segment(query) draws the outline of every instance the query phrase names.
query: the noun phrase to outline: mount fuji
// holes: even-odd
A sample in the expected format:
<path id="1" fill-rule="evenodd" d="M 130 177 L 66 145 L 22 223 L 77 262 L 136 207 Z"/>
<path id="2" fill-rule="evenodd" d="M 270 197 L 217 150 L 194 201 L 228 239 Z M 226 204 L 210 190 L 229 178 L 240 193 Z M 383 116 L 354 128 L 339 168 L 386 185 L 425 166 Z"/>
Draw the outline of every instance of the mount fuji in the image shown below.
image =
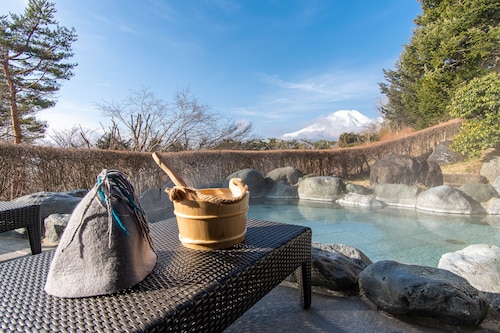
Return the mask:
<path id="1" fill-rule="evenodd" d="M 321 140 L 337 140 L 342 133 L 348 133 L 350 132 L 359 133 L 365 130 L 371 125 L 375 125 L 379 123 L 379 120 L 370 118 L 362 114 L 356 110 L 339 110 L 325 117 L 321 117 L 315 120 L 314 123 L 304 128 L 294 132 L 283 134 L 282 139 L 286 140 L 301 139 L 314 141 Z"/>

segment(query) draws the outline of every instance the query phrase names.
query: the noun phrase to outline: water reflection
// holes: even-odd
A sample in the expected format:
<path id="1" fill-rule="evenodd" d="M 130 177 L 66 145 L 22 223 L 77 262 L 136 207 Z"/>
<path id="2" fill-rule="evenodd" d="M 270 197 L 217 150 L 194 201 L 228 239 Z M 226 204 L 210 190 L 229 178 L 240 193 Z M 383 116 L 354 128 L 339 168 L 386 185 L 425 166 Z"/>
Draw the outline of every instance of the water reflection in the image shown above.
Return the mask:
<path id="1" fill-rule="evenodd" d="M 469 216 L 454 214 L 435 214 L 417 211 L 413 209 L 387 208 L 373 210 L 356 207 L 342 207 L 336 203 L 295 200 L 275 200 L 269 201 L 255 200 L 250 203 L 249 217 L 257 218 L 286 223 L 306 225 L 313 229 L 313 241 L 317 242 L 346 244 L 360 249 L 374 261 L 389 259 L 407 263 L 432 266 L 436 267 L 442 254 L 462 249 L 468 245 L 479 243 L 492 244 L 500 246 L 500 216 Z"/>

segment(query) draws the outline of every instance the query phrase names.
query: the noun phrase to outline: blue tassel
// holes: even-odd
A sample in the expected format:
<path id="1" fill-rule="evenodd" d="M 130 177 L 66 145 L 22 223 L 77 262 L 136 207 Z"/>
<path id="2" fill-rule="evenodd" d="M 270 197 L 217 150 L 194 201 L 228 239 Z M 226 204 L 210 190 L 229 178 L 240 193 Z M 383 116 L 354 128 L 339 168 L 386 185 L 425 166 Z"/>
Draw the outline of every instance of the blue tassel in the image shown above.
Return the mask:
<path id="1" fill-rule="evenodd" d="M 121 221 L 119 217 L 116 213 L 112 207 L 112 215 L 114 219 L 120 228 L 124 231 L 127 236 L 128 238 L 129 236 L 129 234 L 127 230 Z M 103 204 L 106 204 L 107 199 L 106 199 L 105 195 L 101 189 L 100 187 L 98 190 L 98 192 Z M 98 179 L 96 184 L 99 188 L 103 181 L 101 177 L 98 177 Z"/>

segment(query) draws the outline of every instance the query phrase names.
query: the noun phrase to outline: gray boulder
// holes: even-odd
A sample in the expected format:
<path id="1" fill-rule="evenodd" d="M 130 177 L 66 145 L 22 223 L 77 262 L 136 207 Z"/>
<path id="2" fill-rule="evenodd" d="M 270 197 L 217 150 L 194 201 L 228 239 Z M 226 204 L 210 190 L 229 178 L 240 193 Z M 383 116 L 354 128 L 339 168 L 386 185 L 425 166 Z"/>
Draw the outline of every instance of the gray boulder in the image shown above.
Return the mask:
<path id="1" fill-rule="evenodd" d="M 479 174 L 487 178 L 490 183 L 493 183 L 498 176 L 500 176 L 500 156 L 497 156 L 483 163 L 483 166 L 481 167 L 481 171 L 479 171 Z"/>
<path id="2" fill-rule="evenodd" d="M 483 164 L 480 170 L 480 174 L 488 179 L 490 183 L 493 183 L 498 176 L 500 176 L 500 156 L 491 159 L 483 163 Z"/>
<path id="3" fill-rule="evenodd" d="M 296 185 L 299 181 L 304 175 L 302 171 L 293 167 L 289 166 L 287 167 L 277 168 L 269 172 L 266 177 L 276 182 L 282 181 L 287 184 Z"/>
<path id="4" fill-rule="evenodd" d="M 427 160 L 437 163 L 439 165 L 443 165 L 455 163 L 462 161 L 465 157 L 460 153 L 456 152 L 450 149 L 451 141 L 444 141 L 439 143 L 435 146 L 433 151 Z"/>
<path id="5" fill-rule="evenodd" d="M 342 254 L 354 260 L 361 265 L 367 266 L 373 263 L 370 258 L 362 251 L 354 247 L 344 244 L 329 244 L 316 242 L 312 242 L 312 246 L 317 249 L 330 252 L 337 252 Z"/>
<path id="6" fill-rule="evenodd" d="M 497 176 L 493 182 L 492 185 L 499 194 L 500 194 L 500 176 Z"/>
<path id="7" fill-rule="evenodd" d="M 298 192 L 297 187 L 289 184 L 282 181 L 277 181 L 279 182 L 275 182 L 271 189 L 266 195 L 267 198 L 274 199 L 294 199 L 298 198 Z"/>
<path id="8" fill-rule="evenodd" d="M 237 171 L 227 177 L 223 182 L 223 187 L 228 187 L 230 179 L 234 178 L 238 178 L 242 179 L 247 186 L 250 194 L 250 198 L 258 198 L 264 196 L 268 189 L 269 185 L 262 174 L 258 171 L 253 169 L 244 169 Z"/>
<path id="9" fill-rule="evenodd" d="M 500 293 L 500 249 L 498 246 L 485 244 L 473 244 L 461 250 L 454 252 L 444 254 L 439 261 L 438 267 L 444 269 L 448 270 L 464 278 L 474 287 L 479 290 L 494 293 Z"/>
<path id="10" fill-rule="evenodd" d="M 374 195 L 375 199 L 381 201 L 390 206 L 395 206 L 413 208 L 416 206 L 417 198 L 422 189 L 412 185 L 398 184 L 375 184 L 373 188 Z"/>
<path id="11" fill-rule="evenodd" d="M 497 192 L 493 186 L 488 184 L 463 184 L 459 189 L 474 200 L 480 203 L 489 201 L 491 199 L 498 196 Z"/>
<path id="12" fill-rule="evenodd" d="M 384 202 L 377 200 L 374 196 L 370 194 L 366 195 L 354 193 L 348 193 L 342 198 L 337 200 L 337 203 L 344 206 L 356 206 L 366 208 L 382 208 L 386 206 Z"/>
<path id="13" fill-rule="evenodd" d="M 79 190 L 75 190 L 63 192 L 64 193 L 68 194 L 75 197 L 81 198 L 85 197 L 85 195 L 90 191 L 86 190 L 80 189 Z"/>
<path id="14" fill-rule="evenodd" d="M 416 208 L 423 211 L 428 211 L 441 213 L 464 214 L 476 214 L 485 213 L 485 211 L 478 202 L 475 201 L 466 195 L 461 191 L 447 185 L 442 185 L 430 189 L 418 194 Z"/>
<path id="15" fill-rule="evenodd" d="M 394 261 L 379 261 L 367 267 L 359 276 L 360 293 L 371 302 L 381 309 L 394 315 L 401 315 L 419 318 L 431 318 L 447 324 L 458 325 L 479 325 L 488 314 L 489 302 L 482 293 L 473 287 L 463 278 L 449 271 L 437 268 L 422 266 L 402 264 Z"/>
<path id="16" fill-rule="evenodd" d="M 441 169 L 437 163 L 413 157 L 408 155 L 395 154 L 391 154 L 376 162 L 370 169 L 370 184 L 394 184 L 421 185 L 427 187 L 432 187 L 444 184 Z"/>
<path id="17" fill-rule="evenodd" d="M 147 221 L 151 223 L 157 222 L 174 216 L 173 211 L 173 204 L 169 198 L 168 194 L 165 191 L 166 186 L 160 188 L 151 188 L 145 191 L 139 196 L 139 200 L 142 206 L 146 213 Z"/>
<path id="18" fill-rule="evenodd" d="M 346 192 L 349 193 L 355 193 L 359 194 L 364 195 L 372 194 L 373 192 L 371 189 L 364 186 L 357 184 L 350 183 L 346 184 Z"/>
<path id="19" fill-rule="evenodd" d="M 312 247 L 312 285 L 326 288 L 333 291 L 340 291 L 349 293 L 358 291 L 358 280 L 359 274 L 372 262 L 367 256 L 358 249 L 342 244 L 328 244 L 314 243 Z"/>
<path id="20" fill-rule="evenodd" d="M 497 323 L 496 327 L 500 327 L 500 293 L 494 293 L 484 292 L 485 297 L 490 301 L 490 304 L 493 311 L 496 312 L 496 318 L 497 316 L 496 323 Z M 492 321 L 495 321 L 494 316 L 490 316 L 492 317 Z"/>
<path id="21" fill-rule="evenodd" d="M 54 244 L 58 243 L 69 221 L 71 214 L 51 214 L 44 220 L 45 230 L 45 240 L 50 243 Z"/>
<path id="22" fill-rule="evenodd" d="M 474 174 L 443 174 L 443 184 L 445 185 L 456 186 L 456 187 L 460 186 L 464 184 L 478 183 L 483 184 L 487 184 L 489 183 L 487 178 L 483 176 Z"/>
<path id="23" fill-rule="evenodd" d="M 487 202 L 482 204 L 483 208 L 485 209 L 487 214 L 492 215 L 500 215 L 500 198 L 493 198 Z"/>
<path id="24" fill-rule="evenodd" d="M 16 198 L 12 201 L 23 203 L 40 205 L 40 215 L 41 221 L 44 221 L 49 215 L 58 213 L 63 214 L 71 214 L 76 206 L 81 200 L 81 198 L 66 193 L 58 192 L 39 192 Z"/>
<path id="25" fill-rule="evenodd" d="M 323 176 L 319 177 L 313 177 L 305 178 L 300 181 L 298 185 L 298 194 L 300 199 L 308 200 L 329 201 L 334 201 L 340 198 L 345 192 L 345 185 L 342 179 L 338 177 L 330 176 Z"/>

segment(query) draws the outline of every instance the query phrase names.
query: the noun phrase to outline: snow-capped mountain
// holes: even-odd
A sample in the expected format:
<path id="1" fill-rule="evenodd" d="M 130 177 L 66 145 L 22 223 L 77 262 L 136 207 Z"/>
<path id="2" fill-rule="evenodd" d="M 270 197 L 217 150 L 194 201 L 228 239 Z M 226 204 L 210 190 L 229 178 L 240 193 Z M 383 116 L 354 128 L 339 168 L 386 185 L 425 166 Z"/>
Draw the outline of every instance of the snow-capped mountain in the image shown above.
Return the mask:
<path id="1" fill-rule="evenodd" d="M 337 140 L 342 133 L 347 133 L 351 132 L 358 133 L 365 131 L 367 127 L 378 122 L 377 120 L 368 117 L 355 110 L 340 110 L 330 114 L 326 117 L 321 117 L 315 120 L 314 123 L 302 129 L 291 133 L 287 133 L 282 136 L 283 140 L 304 139 L 313 141 L 322 140 Z"/>

